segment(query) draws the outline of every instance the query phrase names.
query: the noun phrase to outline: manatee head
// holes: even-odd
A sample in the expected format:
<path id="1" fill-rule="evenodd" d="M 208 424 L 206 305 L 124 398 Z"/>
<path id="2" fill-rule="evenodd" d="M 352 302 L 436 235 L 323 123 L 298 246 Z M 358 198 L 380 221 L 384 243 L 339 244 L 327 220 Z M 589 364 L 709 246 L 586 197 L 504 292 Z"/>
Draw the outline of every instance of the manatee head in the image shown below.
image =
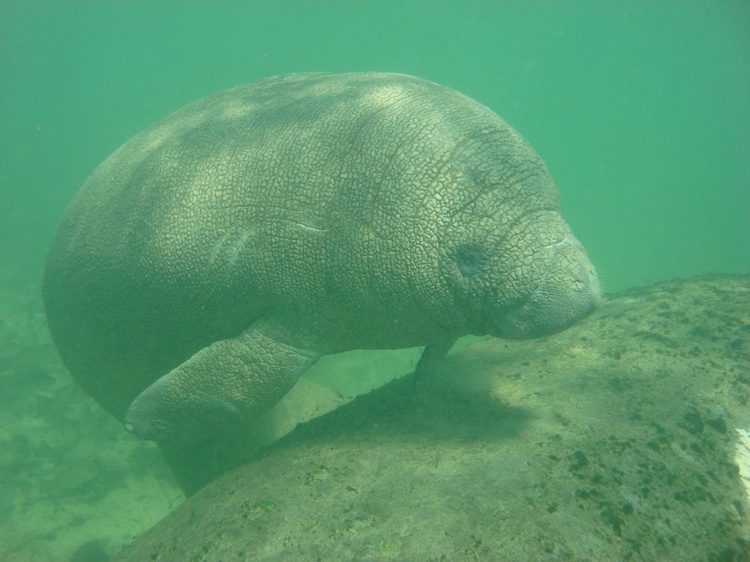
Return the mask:
<path id="1" fill-rule="evenodd" d="M 582 246 L 559 215 L 545 211 L 541 216 L 535 216 L 535 228 L 522 233 L 515 233 L 500 243 L 507 249 L 498 251 L 496 247 L 483 250 L 476 246 L 464 246 L 458 251 L 457 262 L 470 286 L 466 293 L 472 302 L 470 307 L 479 316 L 477 333 L 510 339 L 523 339 L 544 336 L 563 330 L 590 313 L 600 301 L 600 289 L 597 274 Z"/>
<path id="2" fill-rule="evenodd" d="M 466 311 L 470 325 L 479 327 L 475 332 L 510 339 L 534 338 L 559 332 L 590 313 L 600 301 L 600 288 L 597 274 L 584 249 L 560 214 L 557 190 L 542 160 L 518 133 L 509 128 L 503 134 L 485 141 L 478 150 L 476 144 L 455 183 L 468 198 L 459 204 L 461 210 L 446 246 L 454 281 L 451 290 L 461 309 Z"/>
<path id="3" fill-rule="evenodd" d="M 511 269 L 504 274 L 505 286 L 509 289 L 510 301 L 505 294 L 500 308 L 490 320 L 488 331 L 492 335 L 512 339 L 537 337 L 559 332 L 590 313 L 599 302 L 600 290 L 597 274 L 582 246 L 559 216 L 537 217 L 541 232 L 537 233 L 535 243 L 517 258 Z"/>

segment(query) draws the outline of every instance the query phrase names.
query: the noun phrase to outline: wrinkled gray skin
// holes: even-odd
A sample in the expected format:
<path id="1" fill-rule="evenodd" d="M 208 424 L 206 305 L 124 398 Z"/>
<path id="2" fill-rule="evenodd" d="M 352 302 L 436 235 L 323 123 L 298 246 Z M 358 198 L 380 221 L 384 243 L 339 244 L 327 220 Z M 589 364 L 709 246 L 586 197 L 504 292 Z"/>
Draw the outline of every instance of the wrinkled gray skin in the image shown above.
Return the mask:
<path id="1" fill-rule="evenodd" d="M 425 357 L 442 355 L 459 336 L 488 334 L 505 338 L 533 338 L 561 330 L 591 311 L 600 296 L 597 276 L 582 247 L 559 214 L 557 192 L 543 162 L 518 133 L 486 107 L 446 87 L 405 75 L 363 73 L 355 74 L 298 74 L 271 78 L 213 95 L 183 108 L 126 143 L 93 173 L 66 211 L 52 242 L 44 282 L 44 299 L 52 333 L 64 361 L 78 382 L 136 435 L 162 443 L 194 442 L 250 422 L 253 416 L 277 402 L 321 355 L 359 348 L 398 348 L 427 345 Z"/>

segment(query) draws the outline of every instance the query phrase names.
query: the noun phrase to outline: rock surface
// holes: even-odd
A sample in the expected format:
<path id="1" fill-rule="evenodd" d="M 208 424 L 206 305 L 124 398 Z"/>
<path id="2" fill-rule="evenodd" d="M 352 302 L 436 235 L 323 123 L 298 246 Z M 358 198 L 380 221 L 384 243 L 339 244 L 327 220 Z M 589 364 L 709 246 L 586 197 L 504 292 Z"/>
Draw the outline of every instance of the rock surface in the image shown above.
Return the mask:
<path id="1" fill-rule="evenodd" d="M 750 428 L 750 277 L 715 277 L 669 282 L 613 295 L 590 317 L 564 333 L 529 343 L 487 339 L 453 352 L 435 379 L 415 388 L 413 377 L 405 377 L 304 425 L 265 451 L 260 460 L 244 465 L 206 487 L 127 548 L 119 560 L 725 560 L 747 560 L 750 555 L 749 504 L 737 462 L 747 462 L 745 431 Z"/>

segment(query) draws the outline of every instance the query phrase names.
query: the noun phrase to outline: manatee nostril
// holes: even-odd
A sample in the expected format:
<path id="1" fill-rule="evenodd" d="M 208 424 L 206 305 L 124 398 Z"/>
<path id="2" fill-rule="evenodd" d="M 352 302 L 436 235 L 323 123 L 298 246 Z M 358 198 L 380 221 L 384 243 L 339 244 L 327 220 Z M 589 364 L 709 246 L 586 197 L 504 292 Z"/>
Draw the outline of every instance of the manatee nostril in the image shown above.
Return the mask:
<path id="1" fill-rule="evenodd" d="M 455 252 L 454 260 L 462 276 L 469 279 L 473 277 L 482 271 L 487 260 L 487 256 L 480 246 L 473 244 L 466 244 L 458 247 Z"/>

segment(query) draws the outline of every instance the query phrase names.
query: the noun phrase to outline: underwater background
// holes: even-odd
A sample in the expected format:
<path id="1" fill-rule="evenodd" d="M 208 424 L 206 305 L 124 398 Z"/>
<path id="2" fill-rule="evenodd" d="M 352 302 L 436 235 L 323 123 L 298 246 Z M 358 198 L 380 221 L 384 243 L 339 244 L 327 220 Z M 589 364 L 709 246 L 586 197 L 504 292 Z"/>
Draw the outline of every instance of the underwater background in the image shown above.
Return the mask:
<path id="1" fill-rule="evenodd" d="M 54 355 L 45 326 L 39 293 L 46 248 L 64 208 L 95 167 L 129 138 L 173 111 L 208 94 L 270 76 L 292 72 L 388 71 L 412 74 L 452 87 L 490 107 L 524 136 L 545 161 L 559 189 L 563 215 L 587 250 L 607 292 L 710 273 L 750 274 L 750 4 L 746 0 L 578 1 L 248 1 L 2 0 L 0 8 L 0 560 L 68 560 L 82 544 L 106 554 L 162 516 L 182 498 L 154 448 L 131 437 L 74 386 Z M 395 375 L 399 367 L 384 358 L 366 368 Z M 90 507 L 60 515 L 75 496 Z M 124 480 L 131 486 L 116 499 L 110 489 Z M 115 512 L 119 518 L 116 531 L 102 518 Z"/>

